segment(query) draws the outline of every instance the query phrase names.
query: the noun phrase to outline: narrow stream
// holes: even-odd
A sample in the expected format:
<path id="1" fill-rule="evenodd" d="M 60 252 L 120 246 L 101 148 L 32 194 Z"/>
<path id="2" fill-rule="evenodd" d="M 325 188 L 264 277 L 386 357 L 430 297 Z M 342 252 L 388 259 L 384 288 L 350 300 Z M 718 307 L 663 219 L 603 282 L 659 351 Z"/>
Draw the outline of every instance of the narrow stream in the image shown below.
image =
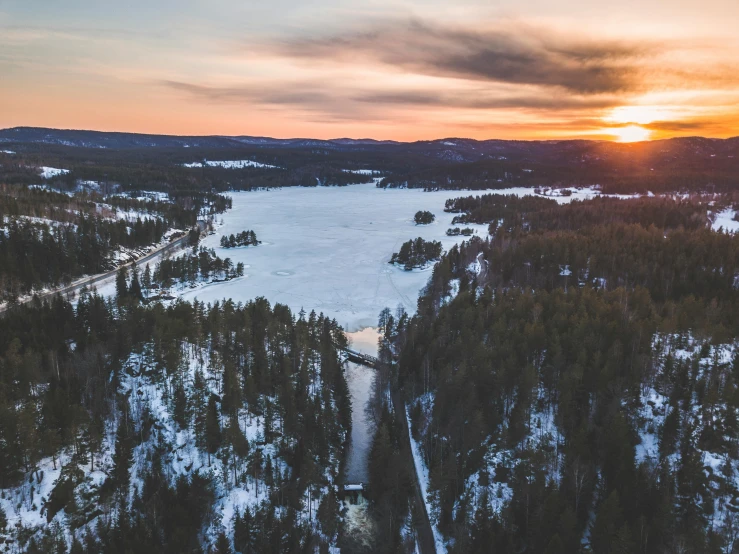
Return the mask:
<path id="1" fill-rule="evenodd" d="M 350 447 L 348 452 L 345 477 L 348 484 L 368 483 L 368 460 L 374 434 L 374 424 L 368 416 L 366 408 L 371 397 L 376 376 L 376 370 L 350 362 L 348 362 L 346 376 L 352 403 L 352 431 Z M 345 523 L 344 532 L 364 551 L 371 547 L 375 531 L 373 523 L 367 512 L 365 503 L 353 504 L 345 499 Z M 347 334 L 352 348 L 363 353 L 376 356 L 379 333 L 376 328 L 366 328 L 360 331 Z"/>
<path id="2" fill-rule="evenodd" d="M 372 394 L 376 373 L 375 369 L 349 362 L 347 369 L 346 376 L 352 402 L 352 428 L 351 443 L 348 455 L 346 470 L 346 482 L 351 483 L 366 483 L 368 479 L 368 459 L 374 432 L 374 424 L 368 417 L 366 411 L 367 404 Z M 352 348 L 360 352 L 375 356 L 377 355 L 377 343 L 379 334 L 376 328 L 366 328 L 354 333 L 347 333 Z"/>

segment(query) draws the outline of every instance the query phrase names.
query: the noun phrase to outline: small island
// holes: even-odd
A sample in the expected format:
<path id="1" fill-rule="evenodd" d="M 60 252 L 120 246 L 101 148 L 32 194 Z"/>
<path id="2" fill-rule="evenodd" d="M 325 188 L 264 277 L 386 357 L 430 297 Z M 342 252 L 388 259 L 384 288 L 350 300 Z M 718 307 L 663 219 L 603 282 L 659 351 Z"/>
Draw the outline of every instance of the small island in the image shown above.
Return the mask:
<path id="1" fill-rule="evenodd" d="M 402 266 L 407 271 L 426 268 L 430 263 L 440 259 L 442 252 L 442 244 L 438 241 L 426 241 L 420 237 L 418 238 L 409 240 L 402 245 L 399 252 L 393 254 L 389 263 Z"/>
<path id="2" fill-rule="evenodd" d="M 414 220 L 417 225 L 427 225 L 431 223 L 435 220 L 435 215 L 428 211 L 419 211 L 415 213 Z"/>
<path id="3" fill-rule="evenodd" d="M 458 227 L 453 228 L 449 228 L 446 232 L 446 236 L 472 236 L 474 233 L 474 229 L 467 227 L 461 229 Z"/>
<path id="4" fill-rule="evenodd" d="M 255 246 L 262 243 L 257 238 L 255 232 L 252 230 L 246 230 L 236 235 L 232 234 L 229 236 L 223 235 L 219 244 L 223 248 L 234 248 L 244 246 Z"/>

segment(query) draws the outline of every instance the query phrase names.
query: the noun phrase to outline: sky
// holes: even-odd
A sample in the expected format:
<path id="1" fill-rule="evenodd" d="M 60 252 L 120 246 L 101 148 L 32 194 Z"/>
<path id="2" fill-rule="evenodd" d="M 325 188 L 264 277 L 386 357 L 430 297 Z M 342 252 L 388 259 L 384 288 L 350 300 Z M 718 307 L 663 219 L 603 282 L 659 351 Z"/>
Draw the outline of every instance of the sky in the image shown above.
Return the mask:
<path id="1" fill-rule="evenodd" d="M 585 138 L 630 141 L 697 135 L 722 138 L 739 135 L 739 3 L 735 0 L 623 0 L 608 2 L 585 0 L 417 0 L 413 1 L 273 0 L 0 0 L 0 127 L 32 126 L 187 135 L 237 135 L 328 138 L 351 137 L 410 141 L 452 137 L 519 139 Z"/>

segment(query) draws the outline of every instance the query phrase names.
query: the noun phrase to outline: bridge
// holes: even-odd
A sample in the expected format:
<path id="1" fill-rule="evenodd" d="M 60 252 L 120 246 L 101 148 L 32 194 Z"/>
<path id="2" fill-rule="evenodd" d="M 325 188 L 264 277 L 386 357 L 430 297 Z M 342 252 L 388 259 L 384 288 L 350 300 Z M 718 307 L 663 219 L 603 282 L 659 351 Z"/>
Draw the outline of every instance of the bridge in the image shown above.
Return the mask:
<path id="1" fill-rule="evenodd" d="M 347 355 L 347 359 L 355 363 L 376 369 L 380 365 L 380 360 L 377 358 L 354 350 L 347 347 L 342 349 Z"/>
<path id="2" fill-rule="evenodd" d="M 363 483 L 353 483 L 351 484 L 346 484 L 341 487 L 339 491 L 339 499 L 348 501 L 351 504 L 356 505 L 365 503 L 365 495 L 368 487 Z"/>

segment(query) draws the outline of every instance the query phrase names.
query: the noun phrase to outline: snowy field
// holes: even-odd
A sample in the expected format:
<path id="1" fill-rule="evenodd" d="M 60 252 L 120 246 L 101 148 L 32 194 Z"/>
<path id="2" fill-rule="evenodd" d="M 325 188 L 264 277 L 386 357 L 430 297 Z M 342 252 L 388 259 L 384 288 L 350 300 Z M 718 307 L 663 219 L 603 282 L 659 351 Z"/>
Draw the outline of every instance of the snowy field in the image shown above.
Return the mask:
<path id="1" fill-rule="evenodd" d="M 57 176 L 67 174 L 70 172 L 66 169 L 52 168 L 54 167 L 41 166 L 43 167 L 38 168 L 40 173 L 41 178 L 46 179 L 50 179 Z"/>
<path id="2" fill-rule="evenodd" d="M 212 302 L 226 298 L 244 302 L 258 296 L 290 306 L 294 311 L 314 309 L 335 319 L 350 332 L 376 325 L 379 312 L 385 307 L 395 308 L 400 303 L 410 312 L 414 312 L 419 292 L 429 278 L 431 270 L 408 272 L 387 263 L 404 241 L 421 236 L 427 240 L 439 240 L 446 250 L 466 237 L 447 237 L 445 233 L 455 215 L 443 212 L 446 199 L 472 194 L 467 191 L 426 192 L 410 189 L 378 189 L 372 183 L 345 187 L 290 188 L 233 193 L 233 209 L 218 217 L 224 221 L 215 234 L 203 240 L 203 246 L 215 248 L 219 256 L 246 264 L 245 278 L 213 285 L 183 294 L 183 298 Z M 219 245 L 222 235 L 236 234 L 244 230 L 254 230 L 263 244 L 257 247 L 222 249 Z M 436 215 L 436 222 L 426 226 L 416 226 L 412 218 L 417 210 L 428 210 Z M 584 190 L 567 197 L 556 197 L 557 201 L 564 202 L 593 195 L 592 191 Z M 490 191 L 502 194 L 532 194 L 532 189 L 519 188 Z M 487 225 L 470 225 L 483 237 L 487 235 Z"/>
<path id="3" fill-rule="evenodd" d="M 251 160 L 228 160 L 226 161 L 206 161 L 205 164 L 211 167 L 220 167 L 228 169 L 241 169 L 249 167 L 256 168 L 263 168 L 280 169 L 279 167 L 272 165 L 264 164 Z M 186 163 L 182 166 L 189 168 L 203 168 L 203 162 L 194 162 L 192 163 Z"/>
<path id="4" fill-rule="evenodd" d="M 721 229 L 726 232 L 733 233 L 739 232 L 739 221 L 734 219 L 735 215 L 734 209 L 728 208 L 716 214 L 716 218 L 712 226 L 715 231 Z"/>

